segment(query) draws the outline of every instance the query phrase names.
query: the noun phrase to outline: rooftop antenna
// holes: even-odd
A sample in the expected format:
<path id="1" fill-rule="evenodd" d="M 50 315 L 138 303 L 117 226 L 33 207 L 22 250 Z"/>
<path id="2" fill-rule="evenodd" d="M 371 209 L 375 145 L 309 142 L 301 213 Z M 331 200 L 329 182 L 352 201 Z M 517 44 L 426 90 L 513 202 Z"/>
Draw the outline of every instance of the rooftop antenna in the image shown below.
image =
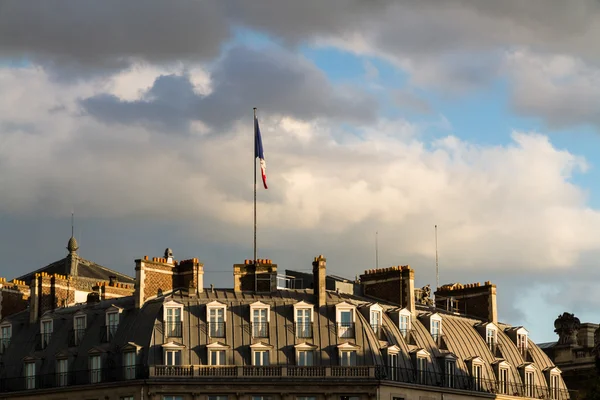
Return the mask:
<path id="1" fill-rule="evenodd" d="M 74 237 L 74 211 L 72 211 L 71 221 L 72 235 L 70 236 Z"/>
<path id="2" fill-rule="evenodd" d="M 438 287 L 439 289 L 439 267 L 438 248 L 437 229 L 437 223 L 435 226 L 435 252 L 436 272 L 436 291 Z"/>
<path id="3" fill-rule="evenodd" d="M 376 259 L 376 269 L 378 269 L 378 231 L 376 231 L 376 247 L 375 251 Z"/>

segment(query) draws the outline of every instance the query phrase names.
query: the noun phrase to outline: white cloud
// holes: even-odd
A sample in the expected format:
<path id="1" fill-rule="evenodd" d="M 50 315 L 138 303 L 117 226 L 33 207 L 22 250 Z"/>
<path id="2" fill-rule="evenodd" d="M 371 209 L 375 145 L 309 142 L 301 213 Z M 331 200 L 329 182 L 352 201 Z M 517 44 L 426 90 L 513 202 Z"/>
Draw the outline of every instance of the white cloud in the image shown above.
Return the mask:
<path id="1" fill-rule="evenodd" d="M 432 257 L 432 225 L 439 224 L 444 264 L 468 269 L 486 266 L 486 270 L 574 268 L 582 255 L 599 248 L 600 213 L 586 205 L 585 190 L 569 182 L 573 174 L 586 172 L 586 160 L 553 146 L 548 137 L 535 133 L 514 132 L 510 146 L 477 146 L 450 136 L 431 142 L 420 139 L 417 127 L 402 121 L 380 121 L 378 126 L 349 133 L 325 122 L 300 121 L 290 116 L 278 117 L 265 115 L 261 120 L 267 158 L 270 189 L 259 193 L 259 217 L 271 247 L 290 247 L 290 241 L 301 243 L 317 241 L 322 248 L 334 248 L 343 236 L 346 249 L 362 260 L 371 249 L 364 239 L 377 229 L 382 233 L 382 252 L 400 257 Z M 227 243 L 238 244 L 247 240 L 245 232 L 252 224 L 251 170 L 252 127 L 240 122 L 227 134 L 195 136 L 167 135 L 145 131 L 142 127 L 107 127 L 74 111 L 51 111 L 54 104 L 75 104 L 75 99 L 96 89 L 92 83 L 59 93 L 41 70 L 0 71 L 0 88 L 13 100 L 0 102 L 1 125 L 16 119 L 40 132 L 34 135 L 20 130 L 2 128 L 0 212 L 10 214 L 39 213 L 53 215 L 68 213 L 73 205 L 89 215 L 124 218 L 143 216 L 213 221 L 208 229 Z M 26 95 L 22 82 L 32 85 Z M 32 105 L 35 113 L 21 112 Z"/>

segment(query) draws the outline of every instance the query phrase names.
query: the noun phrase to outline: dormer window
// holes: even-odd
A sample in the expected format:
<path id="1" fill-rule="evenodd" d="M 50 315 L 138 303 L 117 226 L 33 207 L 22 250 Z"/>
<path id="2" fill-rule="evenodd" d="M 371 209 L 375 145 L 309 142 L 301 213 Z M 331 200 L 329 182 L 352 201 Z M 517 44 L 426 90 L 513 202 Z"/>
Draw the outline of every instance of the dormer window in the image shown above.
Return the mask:
<path id="1" fill-rule="evenodd" d="M 473 357 L 467 360 L 467 364 L 470 370 L 472 382 L 473 382 L 473 389 L 477 391 L 482 391 L 483 373 L 483 369 L 484 361 L 479 357 Z"/>
<path id="2" fill-rule="evenodd" d="M 72 337 L 70 345 L 77 346 L 80 344 L 85 334 L 87 326 L 87 315 L 80 311 L 74 314 L 73 321 L 73 326 Z"/>
<path id="3" fill-rule="evenodd" d="M 442 334 L 442 320 L 441 316 L 437 314 L 433 314 L 430 318 L 430 332 L 432 337 L 435 342 L 435 343 L 439 345 Z"/>
<path id="4" fill-rule="evenodd" d="M 303 301 L 298 303 L 294 304 L 294 319 L 296 336 L 299 338 L 312 338 L 312 328 L 313 312 L 314 306 Z"/>
<path id="5" fill-rule="evenodd" d="M 4 323 L 0 325 L 0 354 L 3 354 L 10 344 L 12 336 L 12 325 L 9 323 Z"/>
<path id="6" fill-rule="evenodd" d="M 408 339 L 408 333 L 410 332 L 411 328 L 411 315 L 410 311 L 406 309 L 403 309 L 399 311 L 398 318 L 399 329 L 404 339 Z"/>
<path id="7" fill-rule="evenodd" d="M 400 376 L 399 365 L 399 355 L 400 349 L 397 345 L 393 345 L 386 348 L 387 358 L 388 372 L 388 376 L 392 379 L 390 380 L 398 381 Z"/>
<path id="8" fill-rule="evenodd" d="M 524 373 L 525 383 L 525 396 L 528 397 L 534 397 L 534 373 L 535 372 L 526 370 Z"/>
<path id="9" fill-rule="evenodd" d="M 495 325 L 491 323 L 486 325 L 486 343 L 491 352 L 495 355 L 496 351 L 497 343 L 497 329 Z"/>
<path id="10" fill-rule="evenodd" d="M 382 311 L 383 311 L 382 307 L 377 304 L 372 304 L 369 309 L 370 313 L 370 324 L 372 329 L 375 333 L 378 338 L 382 337 L 381 336 L 382 326 Z"/>
<path id="11" fill-rule="evenodd" d="M 122 355 L 123 359 L 123 375 L 124 379 L 129 380 L 137 378 L 137 363 L 138 353 L 141 348 L 142 347 L 132 342 L 129 342 L 121 348 Z"/>
<path id="12" fill-rule="evenodd" d="M 183 305 L 174 301 L 169 301 L 163 304 L 163 320 L 165 336 L 168 337 L 176 337 L 178 338 L 183 337 L 183 322 L 182 324 Z"/>
<path id="13" fill-rule="evenodd" d="M 355 314 L 355 306 L 345 302 L 343 302 L 336 305 L 336 318 L 338 330 L 338 337 L 345 338 L 354 338 Z"/>
<path id="14" fill-rule="evenodd" d="M 443 359 L 444 386 L 450 388 L 456 388 L 455 380 L 456 382 L 456 357 L 451 353 L 446 355 Z"/>
<path id="15" fill-rule="evenodd" d="M 207 304 L 207 312 L 208 330 L 210 338 L 225 338 L 226 311 L 226 306 L 223 304 L 216 301 Z"/>
<path id="16" fill-rule="evenodd" d="M 250 347 L 252 351 L 252 366 L 270 366 L 270 352 L 273 346 L 265 343 L 260 342 L 252 345 Z"/>
<path id="17" fill-rule="evenodd" d="M 298 366 L 314 366 L 315 352 L 318 347 L 305 342 L 299 344 L 295 346 L 296 354 L 296 361 Z"/>
<path id="18" fill-rule="evenodd" d="M 164 364 L 168 366 L 175 366 L 182 365 L 182 350 L 186 347 L 179 343 L 174 342 L 170 342 L 162 345 L 163 351 L 163 356 Z"/>
<path id="19" fill-rule="evenodd" d="M 495 372 L 497 376 L 498 386 L 498 394 L 509 394 L 509 364 L 505 361 L 502 360 L 495 363 L 494 362 L 494 366 Z"/>
<path id="20" fill-rule="evenodd" d="M 338 346 L 340 366 L 357 366 L 357 352 L 360 348 L 360 347 L 351 343 L 344 343 Z"/>
<path id="21" fill-rule="evenodd" d="M 40 322 L 40 343 L 41 349 L 45 349 L 50 341 L 52 335 L 53 329 L 53 320 L 49 318 L 45 318 L 47 319 L 42 319 Z"/>
<path id="22" fill-rule="evenodd" d="M 214 366 L 218 366 L 227 365 L 227 351 L 230 347 L 220 342 L 210 343 L 212 344 L 207 345 L 208 357 L 208 361 L 209 365 Z"/>
<path id="23" fill-rule="evenodd" d="M 418 384 L 427 384 L 427 380 L 428 360 L 431 354 L 423 348 L 412 351 L 411 356 L 415 364 L 417 381 Z"/>
<path id="24" fill-rule="evenodd" d="M 106 329 L 105 336 L 103 342 L 111 342 L 117 332 L 120 320 L 120 315 L 123 309 L 113 305 L 107 309 L 105 319 L 106 317 Z"/>
<path id="25" fill-rule="evenodd" d="M 526 332 L 524 333 L 517 333 L 517 346 L 523 355 L 525 353 L 528 347 L 528 336 Z"/>
<path id="26" fill-rule="evenodd" d="M 270 306 L 261 302 L 256 302 L 250 305 L 252 332 L 253 338 L 264 338 L 268 337 L 269 324 L 270 320 Z"/>

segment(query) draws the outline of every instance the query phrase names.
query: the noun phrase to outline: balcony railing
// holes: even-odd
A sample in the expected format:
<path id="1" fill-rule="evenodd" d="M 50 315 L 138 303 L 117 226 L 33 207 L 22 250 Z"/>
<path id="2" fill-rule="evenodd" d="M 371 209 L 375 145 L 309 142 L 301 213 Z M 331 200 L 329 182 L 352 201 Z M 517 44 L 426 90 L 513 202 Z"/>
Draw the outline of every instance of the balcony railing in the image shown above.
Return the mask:
<path id="1" fill-rule="evenodd" d="M 187 365 L 183 366 L 156 366 L 150 367 L 150 377 L 164 378 L 191 377 L 199 379 L 203 378 L 210 379 L 222 377 L 223 378 L 237 377 L 248 378 L 274 377 L 281 378 L 318 378 L 341 379 L 375 379 L 377 376 L 376 371 L 379 367 L 373 366 L 334 367 L 326 366 L 311 366 L 307 367 L 299 366 L 214 366 Z"/>
<path id="2" fill-rule="evenodd" d="M 269 322 L 252 322 L 251 325 L 252 333 L 252 337 L 257 338 L 264 338 L 268 337 Z"/>
<path id="3" fill-rule="evenodd" d="M 51 339 L 52 334 L 53 333 L 50 332 L 46 333 L 40 333 L 36 334 L 36 338 L 35 339 L 36 343 L 35 348 L 37 350 L 41 350 L 45 349 L 48 345 Z"/>
<path id="4" fill-rule="evenodd" d="M 312 338 L 313 336 L 313 327 L 311 322 L 306 322 L 308 323 L 295 323 L 294 326 L 294 330 L 297 338 Z"/>
<path id="5" fill-rule="evenodd" d="M 107 343 L 112 341 L 115 336 L 118 329 L 118 324 L 108 324 L 110 325 L 106 325 L 102 326 L 100 333 L 100 341 L 103 343 Z"/>
<path id="6" fill-rule="evenodd" d="M 338 336 L 338 337 L 345 338 L 353 338 L 355 337 L 354 326 L 355 326 L 353 322 L 341 322 L 337 324 Z"/>
<path id="7" fill-rule="evenodd" d="M 224 322 L 209 322 L 208 324 L 209 336 L 213 338 L 223 338 L 226 336 L 225 333 L 225 329 L 226 323 Z"/>
<path id="8" fill-rule="evenodd" d="M 148 368 L 142 365 L 138 365 L 134 367 L 118 368 L 90 369 L 38 375 L 29 377 L 23 376 L 0 378 L 0 393 L 36 389 L 51 389 L 68 386 L 88 385 L 97 383 L 122 381 L 128 379 L 144 379 L 148 377 Z"/>
<path id="9" fill-rule="evenodd" d="M 78 346 L 81 342 L 85 334 L 86 329 L 70 329 L 68 335 L 68 343 L 69 347 L 73 347 Z"/>
<path id="10" fill-rule="evenodd" d="M 174 337 L 179 338 L 183 337 L 183 325 L 182 321 L 163 321 L 163 330 L 166 337 Z"/>

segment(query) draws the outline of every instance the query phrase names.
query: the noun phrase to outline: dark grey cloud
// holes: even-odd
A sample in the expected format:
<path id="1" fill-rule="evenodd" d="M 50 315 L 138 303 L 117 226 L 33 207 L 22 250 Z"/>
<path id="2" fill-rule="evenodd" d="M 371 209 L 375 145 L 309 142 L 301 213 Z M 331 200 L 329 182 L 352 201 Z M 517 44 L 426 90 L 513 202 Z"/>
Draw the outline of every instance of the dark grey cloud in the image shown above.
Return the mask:
<path id="1" fill-rule="evenodd" d="M 199 120 L 218 130 L 225 128 L 249 113 L 252 107 L 264 108 L 272 114 L 291 114 L 298 118 L 309 119 L 323 117 L 359 122 L 373 121 L 376 117 L 378 104 L 374 97 L 350 87 L 334 87 L 323 73 L 313 64 L 301 57 L 279 49 L 251 49 L 244 47 L 235 47 L 227 52 L 213 67 L 212 82 L 213 91 L 205 96 L 196 94 L 188 76 L 169 75 L 159 77 L 140 101 L 122 101 L 115 96 L 104 94 L 82 100 L 81 104 L 86 112 L 104 122 L 125 124 L 140 123 L 168 130 L 185 130 L 193 120 Z"/>

